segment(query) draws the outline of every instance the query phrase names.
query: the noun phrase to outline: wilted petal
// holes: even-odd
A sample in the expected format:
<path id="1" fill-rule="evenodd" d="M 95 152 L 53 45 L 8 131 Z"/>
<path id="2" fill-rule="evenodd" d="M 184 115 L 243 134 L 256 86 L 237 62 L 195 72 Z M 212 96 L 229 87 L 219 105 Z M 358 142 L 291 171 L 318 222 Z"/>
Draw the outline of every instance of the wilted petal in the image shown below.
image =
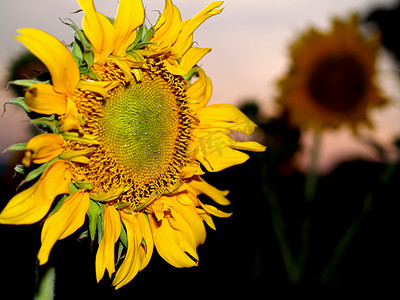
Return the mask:
<path id="1" fill-rule="evenodd" d="M 56 92 L 53 86 L 48 84 L 42 83 L 37 83 L 28 89 L 25 94 L 25 102 L 28 107 L 33 111 L 39 113 L 49 115 L 55 114 L 59 115 L 63 115 L 66 111 L 67 107 L 67 94 L 61 93 Z"/>
<path id="2" fill-rule="evenodd" d="M 43 264 L 47 262 L 51 249 L 57 241 L 66 237 L 73 233 L 83 225 L 87 211 L 89 207 L 89 193 L 82 191 L 77 191 L 64 201 L 59 210 L 46 219 L 42 231 L 41 240 L 42 244 L 38 254 L 39 264 Z"/>
<path id="3" fill-rule="evenodd" d="M 173 46 L 173 51 L 180 53 L 184 53 L 191 47 L 193 38 L 193 33 L 197 27 L 201 25 L 204 21 L 210 17 L 218 14 L 222 12 L 223 8 L 216 8 L 222 5 L 223 1 L 214 1 L 193 17 L 183 22 L 182 29 L 177 40 Z"/>
<path id="4" fill-rule="evenodd" d="M 212 83 L 210 79 L 201 68 L 197 68 L 198 79 L 187 88 L 187 93 L 190 99 L 191 109 L 196 110 L 206 105 L 211 97 L 212 91 Z"/>
<path id="5" fill-rule="evenodd" d="M 146 254 L 146 252 L 142 244 L 143 235 L 142 230 L 141 220 L 138 215 L 131 214 L 120 211 L 121 219 L 126 228 L 128 245 L 126 254 L 125 258 L 123 262 L 119 268 L 114 279 L 113 284 L 117 289 L 131 281 L 134 278 L 141 268 L 142 262 Z M 149 221 L 143 220 L 147 223 Z"/>
<path id="6" fill-rule="evenodd" d="M 69 187 L 71 180 L 71 174 L 66 169 L 66 161 L 59 160 L 49 167 L 42 175 L 36 183 L 27 189 L 19 193 L 11 199 L 4 209 L 0 214 L 0 223 L 5 224 L 31 224 L 37 222 L 43 218 L 49 210 L 56 196 L 69 193 Z"/>
<path id="7" fill-rule="evenodd" d="M 102 278 L 106 269 L 107 269 L 110 277 L 115 271 L 115 267 L 114 246 L 120 235 L 121 231 L 121 223 L 120 216 L 117 210 L 111 205 L 107 205 L 104 212 L 103 227 L 103 236 L 97 251 L 95 263 L 96 269 L 96 278 L 98 283 Z"/>
<path id="8" fill-rule="evenodd" d="M 36 29 L 26 28 L 17 30 L 22 35 L 15 38 L 26 46 L 34 55 L 42 61 L 49 71 L 51 75 L 52 81 L 55 91 L 69 95 L 73 95 L 76 85 L 80 78 L 79 69 L 72 55 L 64 45 L 54 37 L 43 31 Z"/>
<path id="9" fill-rule="evenodd" d="M 188 184 L 196 193 L 197 194 L 204 194 L 211 198 L 212 199 L 217 203 L 221 205 L 229 205 L 230 201 L 224 196 L 228 195 L 229 191 L 223 191 L 219 190 L 206 182 L 200 177 L 199 176 L 195 176 L 192 180 L 188 182 Z"/>
<path id="10" fill-rule="evenodd" d="M 185 253 L 185 249 L 182 243 L 182 233 L 173 226 L 171 224 L 175 223 L 171 216 L 167 215 L 162 220 L 158 221 L 154 215 L 150 214 L 149 216 L 150 224 L 154 239 L 154 243 L 158 252 L 163 259 L 172 265 L 179 268 L 184 267 L 189 267 L 196 266 L 197 262 L 192 259 Z"/>
<path id="11" fill-rule="evenodd" d="M 125 55 L 126 49 L 135 41 L 136 35 L 136 29 L 143 23 L 144 19 L 144 12 L 143 5 L 141 0 L 121 0 L 118 7 L 118 11 L 113 25 L 115 30 L 114 41 L 114 49 L 113 54 L 123 56 L 121 55 Z"/>
<path id="12" fill-rule="evenodd" d="M 25 155 L 22 161 L 23 164 L 28 167 L 32 162 L 36 164 L 41 164 L 47 162 L 61 154 L 62 150 L 62 146 L 64 142 L 63 138 L 59 135 L 48 133 L 43 133 L 32 138 L 27 144 L 26 149 Z"/>
<path id="13" fill-rule="evenodd" d="M 89 40 L 93 48 L 94 58 L 94 63 L 104 63 L 109 55 L 111 54 L 114 48 L 114 27 L 110 22 L 105 16 L 101 14 L 96 12 L 94 7 L 93 0 L 78 0 L 79 3 L 85 15 L 83 19 L 82 26 L 85 34 Z"/>
<path id="14" fill-rule="evenodd" d="M 240 132 L 249 135 L 253 134 L 257 125 L 253 122 L 243 113 L 239 109 L 234 106 L 230 104 L 218 103 L 220 104 L 215 104 L 206 106 L 201 108 L 197 111 L 197 116 L 200 121 L 199 128 L 226 128 Z"/>

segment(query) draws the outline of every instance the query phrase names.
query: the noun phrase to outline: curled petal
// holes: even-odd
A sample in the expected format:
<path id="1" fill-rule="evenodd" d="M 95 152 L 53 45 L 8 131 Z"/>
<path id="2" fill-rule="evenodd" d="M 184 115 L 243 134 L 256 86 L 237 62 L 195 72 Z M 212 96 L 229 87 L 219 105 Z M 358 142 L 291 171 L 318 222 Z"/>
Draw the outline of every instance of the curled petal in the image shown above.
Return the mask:
<path id="1" fill-rule="evenodd" d="M 206 105 L 211 97 L 212 91 L 212 83 L 210 79 L 200 67 L 197 70 L 198 77 L 199 76 L 197 80 L 187 88 L 187 93 L 190 98 L 190 103 L 192 109 L 196 110 Z"/>
<path id="2" fill-rule="evenodd" d="M 145 247 L 145 256 L 142 260 L 142 264 L 141 265 L 140 270 L 144 269 L 148 264 L 151 258 L 153 251 L 154 247 L 154 243 L 153 236 L 150 226 L 147 215 L 143 213 L 138 215 L 138 216 L 140 220 L 140 224 L 143 237 L 142 243 Z"/>
<path id="3" fill-rule="evenodd" d="M 174 52 L 181 53 L 182 55 L 191 47 L 193 38 L 193 33 L 197 27 L 201 25 L 204 21 L 210 17 L 218 14 L 222 12 L 223 8 L 216 8 L 222 5 L 223 1 L 214 1 L 197 14 L 194 17 L 183 22 L 182 29 L 177 39 L 172 48 Z"/>
<path id="4" fill-rule="evenodd" d="M 61 117 L 61 123 L 60 130 L 63 132 L 71 131 L 72 130 L 76 130 L 81 131 L 81 122 L 79 118 L 79 113 L 74 101 L 68 97 L 67 101 L 67 105 L 65 114 Z"/>
<path id="5" fill-rule="evenodd" d="M 144 228 L 147 227 L 149 232 L 149 224 L 146 218 L 142 213 L 135 215 L 121 211 L 120 213 L 122 222 L 125 226 L 127 233 L 128 246 L 125 259 L 116 274 L 113 284 L 117 289 L 126 284 L 134 278 L 138 272 L 146 266 L 151 256 L 152 248 L 145 247 L 143 243 L 145 231 Z"/>
<path id="6" fill-rule="evenodd" d="M 155 46 L 155 50 L 160 51 L 170 49 L 172 44 L 174 44 L 178 37 L 180 33 L 182 26 L 182 22 L 179 10 L 172 2 L 171 0 L 165 0 L 165 6 L 163 12 L 155 25 L 155 32 L 153 36 L 149 41 L 156 44 Z"/>
<path id="7" fill-rule="evenodd" d="M 83 225 L 87 211 L 89 208 L 89 194 L 83 191 L 77 191 L 64 201 L 64 202 L 58 211 L 53 214 L 45 221 L 42 232 L 41 239 L 42 244 L 38 254 L 38 257 L 40 264 L 45 264 L 48 260 L 49 255 L 52 248 L 57 241 L 66 237 L 73 233 Z"/>
<path id="8" fill-rule="evenodd" d="M 26 46 L 33 54 L 43 62 L 51 74 L 52 82 L 55 91 L 59 93 L 64 93 L 68 95 L 73 95 L 75 87 L 80 78 L 79 69 L 72 55 L 66 47 L 62 43 L 52 36 L 45 32 L 37 29 L 25 28 L 17 31 L 22 35 L 15 38 Z"/>
<path id="9" fill-rule="evenodd" d="M 103 236 L 101 241 L 97 252 L 95 261 L 96 271 L 96 278 L 98 283 L 102 278 L 106 269 L 107 269 L 110 277 L 115 271 L 114 246 L 120 235 L 121 231 L 121 223 L 120 216 L 117 210 L 111 205 L 107 205 L 104 212 L 103 227 Z"/>
<path id="10" fill-rule="evenodd" d="M 58 160 L 53 164 L 44 172 L 36 183 L 27 189 L 19 193 L 11 199 L 4 209 L 0 214 L 0 223 L 5 224 L 31 224 L 37 222 L 43 218 L 49 210 L 56 196 L 62 194 L 68 194 L 71 180 L 71 174 L 66 169 L 66 161 Z"/>
<path id="11" fill-rule="evenodd" d="M 28 107 L 33 111 L 39 113 L 49 115 L 54 114 L 61 115 L 65 114 L 67 107 L 67 94 L 59 93 L 55 91 L 53 86 L 48 84 L 42 83 L 37 83 L 28 89 L 25 94 L 25 102 Z"/>
<path id="12" fill-rule="evenodd" d="M 65 140 L 59 135 L 49 133 L 45 133 L 36 136 L 31 139 L 26 146 L 26 150 L 25 155 L 22 162 L 25 166 L 29 167 L 32 162 L 36 164 L 41 164 L 47 162 L 56 157 L 60 155 L 62 151 L 62 146 Z"/>
<path id="13" fill-rule="evenodd" d="M 121 0 L 118 7 L 118 11 L 113 25 L 115 30 L 114 41 L 114 49 L 113 54 L 121 56 L 124 56 L 127 48 L 135 41 L 136 35 L 136 28 L 143 24 L 144 18 L 144 12 L 143 5 L 141 0 Z"/>
<path id="14" fill-rule="evenodd" d="M 192 150 L 194 156 L 209 172 L 217 172 L 235 165 L 241 164 L 248 160 L 249 156 L 250 155 L 234 149 L 237 149 L 260 152 L 265 150 L 265 147 L 254 141 L 248 142 L 237 142 L 228 136 L 227 133 L 215 130 L 208 130 L 196 129 L 194 131 L 197 138 L 197 142 Z"/>
<path id="15" fill-rule="evenodd" d="M 173 227 L 174 222 L 168 217 L 163 218 L 161 221 L 157 221 L 154 215 L 149 216 L 151 228 L 153 233 L 154 241 L 156 248 L 161 257 L 166 261 L 172 265 L 179 268 L 184 267 L 192 267 L 197 265 L 197 262 L 193 260 L 186 254 L 182 244 L 182 234 Z"/>
<path id="16" fill-rule="evenodd" d="M 198 261 L 198 255 L 196 250 L 199 245 L 204 243 L 206 237 L 206 233 L 203 219 L 198 212 L 194 202 L 184 193 L 168 197 L 163 197 L 155 201 L 152 205 L 152 210 L 155 211 L 161 209 L 165 210 L 161 218 L 153 213 L 149 216 L 151 228 L 153 233 L 156 248 L 159 253 L 167 262 L 176 267 L 191 267 L 197 265 Z"/>
<path id="17" fill-rule="evenodd" d="M 224 196 L 228 195 L 229 191 L 222 191 L 212 186 L 205 181 L 199 176 L 195 176 L 192 180 L 188 182 L 188 184 L 194 191 L 196 195 L 200 194 L 204 194 L 206 195 L 212 199 L 217 203 L 221 205 L 229 205 L 230 201 Z"/>
<path id="18" fill-rule="evenodd" d="M 85 34 L 89 40 L 93 48 L 94 58 L 94 63 L 104 63 L 112 52 L 114 48 L 114 27 L 110 22 L 105 16 L 101 14 L 96 12 L 94 7 L 93 0 L 78 0 L 79 3 L 85 15 L 83 19 L 82 26 Z"/>
<path id="19" fill-rule="evenodd" d="M 98 81 L 86 80 L 82 80 L 78 82 L 77 87 L 78 89 L 91 91 L 101 95 L 103 98 L 107 99 L 109 95 L 108 96 L 108 91 L 118 86 L 119 82 L 117 81 Z"/>
<path id="20" fill-rule="evenodd" d="M 190 199 L 185 193 L 177 195 L 178 204 L 174 205 L 174 210 L 170 212 L 174 217 L 180 229 L 185 236 L 185 239 L 188 243 L 188 249 L 193 249 L 194 251 L 188 253 L 198 260 L 197 255 L 195 251 L 197 247 L 205 242 L 206 234 L 205 227 L 202 220 L 197 212 L 195 207 L 193 204 L 189 205 L 183 203 L 188 203 Z"/>
<path id="21" fill-rule="evenodd" d="M 166 67 L 169 72 L 176 75 L 180 75 L 183 76 L 187 74 L 197 63 L 204 55 L 211 51 L 211 49 L 209 48 L 205 48 L 191 47 L 182 57 L 179 63 L 170 64 L 166 64 Z"/>
<path id="22" fill-rule="evenodd" d="M 203 107 L 197 111 L 197 116 L 200 121 L 199 128 L 225 128 L 243 133 L 247 135 L 253 134 L 257 125 L 253 122 L 243 113 L 237 108 L 230 104 L 226 104 L 220 103 Z"/>

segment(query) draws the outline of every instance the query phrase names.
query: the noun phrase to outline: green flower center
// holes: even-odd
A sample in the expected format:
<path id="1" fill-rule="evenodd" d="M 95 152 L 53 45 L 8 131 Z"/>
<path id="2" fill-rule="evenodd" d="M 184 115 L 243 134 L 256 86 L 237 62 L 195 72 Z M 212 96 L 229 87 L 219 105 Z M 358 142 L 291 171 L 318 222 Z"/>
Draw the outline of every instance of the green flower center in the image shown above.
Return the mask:
<path id="1" fill-rule="evenodd" d="M 129 172 L 135 182 L 145 183 L 158 177 L 166 171 L 171 163 L 178 134 L 179 121 L 178 108 L 173 91 L 166 81 L 160 77 L 151 78 L 146 74 L 141 82 L 135 82 L 115 92 L 107 101 L 104 108 L 101 126 L 101 134 L 106 147 L 115 157 L 124 172 Z"/>

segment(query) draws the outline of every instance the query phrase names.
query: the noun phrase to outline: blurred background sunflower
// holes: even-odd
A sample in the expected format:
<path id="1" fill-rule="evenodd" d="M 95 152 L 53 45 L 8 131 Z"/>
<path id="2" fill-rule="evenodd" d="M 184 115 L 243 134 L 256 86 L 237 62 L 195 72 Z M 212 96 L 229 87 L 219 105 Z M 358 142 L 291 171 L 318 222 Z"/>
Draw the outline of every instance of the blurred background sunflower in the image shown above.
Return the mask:
<path id="1" fill-rule="evenodd" d="M 220 222 L 216 219 L 217 232 L 208 231 L 208 245 L 199 247 L 199 267 L 176 271 L 157 256 L 133 283 L 115 292 L 107 280 L 97 284 L 93 269 L 95 256 L 85 240 L 77 242 L 79 234 L 73 235 L 57 244 L 52 251 L 57 271 L 56 299 L 89 297 L 101 299 L 147 296 L 150 288 L 154 295 L 180 289 L 177 298 L 183 298 L 203 287 L 216 295 L 252 294 L 265 297 L 295 292 L 354 290 L 358 293 L 368 293 L 374 290 L 390 291 L 398 282 L 392 266 L 399 263 L 397 242 L 399 222 L 396 214 L 399 176 L 398 161 L 400 122 L 398 104 L 400 93 L 400 83 L 398 75 L 400 44 L 395 33 L 399 21 L 400 3 L 394 0 L 301 1 L 234 1 L 226 0 L 223 14 L 200 27 L 195 33 L 194 40 L 213 49 L 202 61 L 202 67 L 213 81 L 213 94 L 210 103 L 228 102 L 236 105 L 260 127 L 253 137 L 268 147 L 265 153 L 252 154 L 248 164 L 203 177 L 211 184 L 230 191 L 233 216 Z M 373 83 L 365 108 L 386 102 L 385 106 L 351 118 L 351 124 L 359 120 L 375 126 L 359 126 L 355 137 L 352 126 L 343 126 L 344 118 L 333 123 L 318 112 L 312 115 L 301 114 L 304 105 L 294 112 L 277 105 L 275 99 L 290 91 L 275 83 L 285 77 L 288 83 L 292 61 L 290 46 L 302 38 L 305 68 L 318 79 L 322 63 L 316 62 L 318 47 L 303 37 L 312 29 L 325 34 L 330 32 L 333 18 L 347 22 L 353 13 L 358 14 L 358 23 L 352 26 L 368 37 L 378 34 L 381 46 L 374 48 L 374 62 Z M 0 16 L 1 23 L 0 72 L 2 84 L 0 95 L 2 102 L 15 97 L 17 92 L 6 88 L 9 79 L 32 77 L 46 70 L 44 66 L 28 57 L 17 61 L 26 51 L 13 39 L 18 28 L 31 27 L 45 30 L 69 44 L 72 33 L 58 19 L 70 18 L 78 24 L 82 16 L 77 1 L 55 1 L 41 0 L 41 5 L 25 0 L 1 3 Z M 14 298 L 30 298 L 35 288 L 35 272 L 46 272 L 35 265 L 41 227 L 40 223 L 29 226 L 0 226 L 0 236 L 8 244 L 0 248 L 4 263 L 0 286 L 7 290 L 14 290 Z M 12 144 L 28 140 L 34 130 L 21 110 L 7 104 L 6 112 L 0 120 L 0 151 Z M 17 152 L 8 152 L 0 157 L 2 195 L 0 205 L 1 210 L 14 193 L 21 178 L 15 178 L 13 167 L 22 159 Z M 310 120 L 338 130 L 324 130 L 312 176 L 309 171 L 313 161 L 313 132 L 308 125 Z M 202 9 L 208 1 L 175 0 L 184 20 Z M 148 21 L 153 24 L 164 5 L 164 0 L 143 1 Z M 117 1 L 96 0 L 96 9 L 114 17 L 118 5 Z M 327 94 L 324 110 L 337 113 L 336 103 Z M 356 47 L 352 55 L 371 63 L 371 56 Z M 313 186 L 312 201 L 308 201 L 304 186 Z M 293 101 L 308 100 L 291 89 Z M 303 118 L 298 122 L 293 122 L 293 113 Z M 332 44 L 342 39 L 332 35 Z M 341 113 L 349 108 L 341 105 Z"/>

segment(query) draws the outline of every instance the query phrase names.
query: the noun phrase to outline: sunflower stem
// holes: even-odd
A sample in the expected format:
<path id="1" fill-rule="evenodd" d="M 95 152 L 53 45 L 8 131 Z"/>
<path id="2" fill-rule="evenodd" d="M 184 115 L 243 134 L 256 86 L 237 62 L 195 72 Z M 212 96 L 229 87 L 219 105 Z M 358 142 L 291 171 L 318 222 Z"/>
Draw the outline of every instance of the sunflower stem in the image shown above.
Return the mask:
<path id="1" fill-rule="evenodd" d="M 49 267 L 51 268 L 47 269 L 43 277 L 39 278 L 38 287 L 38 288 L 35 294 L 34 300 L 53 300 L 54 298 L 55 284 L 55 267 Z"/>
<path id="2" fill-rule="evenodd" d="M 277 196 L 271 187 L 270 187 L 265 184 L 264 183 L 263 188 L 264 195 L 268 202 L 270 210 L 272 222 L 273 229 L 279 245 L 281 252 L 282 258 L 286 271 L 287 278 L 290 283 L 295 284 L 299 282 L 300 277 L 299 266 L 296 260 L 293 255 L 286 237 L 285 230 L 285 224 L 284 219 L 282 214 Z"/>
<path id="3" fill-rule="evenodd" d="M 285 222 L 280 206 L 279 202 L 278 197 L 274 190 L 268 183 L 270 182 L 269 177 L 269 172 L 265 165 L 262 169 L 262 174 L 263 180 L 262 191 L 265 198 L 269 206 L 269 208 L 273 230 L 278 242 L 280 249 L 283 262 L 286 272 L 287 280 L 292 284 L 297 284 L 299 281 L 299 267 L 297 262 L 290 248 L 286 235 L 286 229 Z"/>
<path id="4" fill-rule="evenodd" d="M 334 250 L 330 259 L 323 269 L 319 277 L 320 282 L 325 284 L 329 282 L 332 278 L 334 274 L 336 267 L 340 261 L 349 245 L 359 230 L 361 226 L 363 221 L 370 211 L 371 210 L 374 198 L 374 193 L 377 193 L 379 191 L 371 191 L 365 198 L 362 204 L 359 215 L 348 228 L 338 243 Z M 400 161 L 395 162 L 397 163 L 388 164 L 386 168 L 380 178 L 379 182 L 379 186 L 387 184 L 394 172 L 400 165 Z"/>
<path id="5" fill-rule="evenodd" d="M 311 223 L 309 210 L 309 206 L 314 202 L 315 198 L 318 180 L 318 162 L 321 140 L 322 132 L 315 132 L 314 135 L 312 150 L 311 155 L 310 164 L 306 174 L 304 192 L 304 197 L 306 204 L 306 210 L 304 218 L 301 227 L 301 242 L 298 260 L 299 260 L 299 266 L 300 278 L 304 277 L 305 271 L 309 256 L 310 236 L 310 223 Z"/>
<path id="6" fill-rule="evenodd" d="M 315 132 L 314 137 L 309 168 L 308 168 L 305 181 L 305 185 L 304 196 L 307 203 L 311 203 L 314 201 L 318 180 L 318 165 L 319 153 L 321 141 L 321 136 L 322 136 L 321 132 Z"/>

